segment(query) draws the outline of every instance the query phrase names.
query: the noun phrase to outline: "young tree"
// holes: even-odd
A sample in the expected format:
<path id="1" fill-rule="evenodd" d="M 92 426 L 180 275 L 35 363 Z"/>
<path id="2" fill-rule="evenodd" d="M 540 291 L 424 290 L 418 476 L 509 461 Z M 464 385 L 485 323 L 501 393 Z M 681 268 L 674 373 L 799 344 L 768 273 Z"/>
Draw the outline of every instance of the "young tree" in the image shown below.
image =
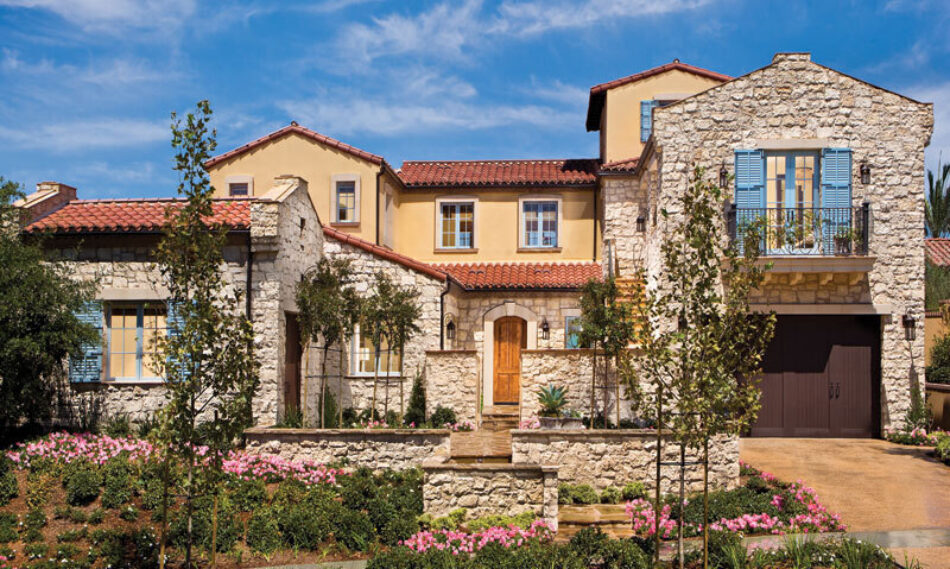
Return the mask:
<path id="1" fill-rule="evenodd" d="M 189 112 L 183 121 L 172 113 L 172 145 L 176 150 L 175 167 L 180 177 L 178 193 L 186 199 L 167 208 L 165 234 L 156 251 L 156 260 L 169 294 L 168 336 L 157 339 L 158 358 L 165 380 L 167 402 L 160 414 L 160 433 L 170 455 L 181 459 L 188 476 L 184 486 L 187 525 L 186 567 L 191 565 L 193 498 L 207 490 L 213 494 L 216 515 L 221 476 L 222 452 L 253 422 L 252 399 L 259 383 L 258 364 L 254 356 L 252 323 L 242 310 L 241 291 L 225 280 L 223 251 L 228 229 L 213 220 L 212 188 L 203 165 L 215 148 L 215 132 L 208 130 L 212 112 L 208 101 L 201 101 L 194 112 Z M 195 475 L 198 446 L 203 443 L 210 445 L 211 467 L 202 479 L 208 486 L 201 489 Z M 207 441 L 200 436 L 199 420 L 206 422 Z M 212 543 L 212 565 L 215 558 Z"/>
<path id="2" fill-rule="evenodd" d="M 950 164 L 938 164 L 936 177 L 933 171 L 927 171 L 928 190 L 925 205 L 925 219 L 926 233 L 931 237 L 940 237 L 950 230 Z"/>
<path id="3" fill-rule="evenodd" d="M 352 330 L 359 309 L 357 296 L 351 286 L 353 273 L 349 260 L 322 258 L 314 268 L 306 273 L 297 285 L 296 294 L 301 332 L 301 345 L 306 350 L 313 338 L 322 338 L 322 351 L 319 406 L 320 410 L 320 428 L 326 427 L 325 402 L 327 387 L 327 360 L 331 346 L 339 345 L 341 360 L 340 377 L 342 377 L 342 355 L 344 342 Z"/>
<path id="4" fill-rule="evenodd" d="M 385 273 L 377 272 L 375 276 L 372 295 L 361 300 L 360 321 L 360 332 L 362 337 L 369 339 L 373 349 L 373 359 L 374 365 L 370 420 L 378 420 L 376 405 L 378 389 L 378 381 L 382 342 L 386 340 L 388 299 L 394 292 L 395 287 L 392 281 Z"/>
<path id="5" fill-rule="evenodd" d="M 390 341 L 390 349 L 394 348 L 399 357 L 400 407 L 400 420 L 405 411 L 404 398 L 404 353 L 406 344 L 420 329 L 416 322 L 421 318 L 421 307 L 417 304 L 418 291 L 409 287 L 403 287 L 395 285 L 386 305 L 386 320 L 387 336 Z M 387 379 L 387 391 L 385 396 L 388 403 L 389 397 Z"/>
<path id="6" fill-rule="evenodd" d="M 608 382 L 610 367 L 610 360 L 614 360 L 619 368 L 634 335 L 634 324 L 631 307 L 621 296 L 615 277 L 612 276 L 602 281 L 591 279 L 581 289 L 582 295 L 580 301 L 581 311 L 579 341 L 581 345 L 593 347 L 592 362 L 592 378 L 590 408 L 590 428 L 594 428 L 597 357 L 598 349 L 605 355 L 603 385 L 604 389 L 604 402 L 603 415 L 605 429 L 608 422 Z M 620 387 L 618 381 L 616 397 L 616 419 L 618 427 L 620 420 Z"/>
<path id="7" fill-rule="evenodd" d="M 67 373 L 62 363 L 70 356 L 81 356 L 83 345 L 100 345 L 101 339 L 92 326 L 76 316 L 91 298 L 94 284 L 73 279 L 72 270 L 60 261 L 47 259 L 38 238 L 25 238 L 20 232 L 21 210 L 12 203 L 23 196 L 19 184 L 0 178 L 0 268 L 0 343 L 0 432 L 6 433 L 19 422 L 36 423 L 52 419 L 56 390 L 66 389 Z"/>
<path id="8" fill-rule="evenodd" d="M 755 379 L 774 331 L 775 314 L 754 313 L 749 306 L 749 295 L 762 284 L 766 268 L 758 264 L 761 234 L 756 223 L 743 227 L 744 241 L 742 245 L 723 239 L 723 189 L 706 180 L 703 168 L 696 168 L 689 186 L 679 199 L 679 215 L 675 218 L 663 212 L 669 224 L 667 238 L 661 247 L 663 266 L 656 282 L 637 293 L 641 296 L 633 305 L 641 310 L 639 342 L 642 349 L 637 365 L 639 374 L 627 374 L 627 382 L 637 382 L 641 373 L 653 386 L 651 397 L 658 425 L 656 509 L 660 508 L 659 495 L 662 431 L 667 428 L 675 440 L 686 447 L 701 452 L 703 465 L 704 533 L 704 566 L 708 565 L 708 452 L 710 439 L 718 435 L 737 435 L 752 426 L 759 408 L 759 390 Z"/>

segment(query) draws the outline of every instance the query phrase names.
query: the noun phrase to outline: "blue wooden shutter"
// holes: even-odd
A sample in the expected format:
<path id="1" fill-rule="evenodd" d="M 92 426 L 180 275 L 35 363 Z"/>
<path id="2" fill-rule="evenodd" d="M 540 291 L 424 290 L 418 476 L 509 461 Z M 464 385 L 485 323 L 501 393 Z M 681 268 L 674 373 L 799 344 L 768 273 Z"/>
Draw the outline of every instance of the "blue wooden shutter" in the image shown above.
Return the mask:
<path id="1" fill-rule="evenodd" d="M 643 100 L 641 103 L 641 110 L 640 131 L 641 142 L 646 142 L 649 138 L 652 132 L 652 111 L 657 105 L 657 101 L 653 100 Z"/>
<path id="2" fill-rule="evenodd" d="M 97 334 L 97 341 L 82 345 L 80 354 L 69 356 L 69 381 L 77 383 L 97 382 L 101 380 L 103 360 L 102 331 L 102 323 L 103 315 L 101 301 L 88 301 L 75 313 L 78 320 L 93 327 Z"/>
<path id="3" fill-rule="evenodd" d="M 764 153 L 759 150 L 735 150 L 735 181 L 734 202 L 736 209 L 736 241 L 740 250 L 744 249 L 744 229 L 759 218 L 766 216 L 765 205 L 765 164 Z M 764 239 L 762 245 L 764 247 Z"/>
<path id="4" fill-rule="evenodd" d="M 834 254 L 834 236 L 840 231 L 850 229 L 852 218 L 851 206 L 852 202 L 852 156 L 850 148 L 827 148 L 822 150 L 821 162 L 821 200 L 823 227 L 824 254 Z"/>
<path id="5" fill-rule="evenodd" d="M 167 307 L 166 324 L 168 337 L 172 337 L 180 335 L 184 323 L 179 308 L 180 304 L 173 301 L 167 301 Z M 167 369 L 176 368 L 180 368 L 183 376 L 187 376 L 186 369 L 178 362 L 173 358 L 169 358 Z M 168 379 L 167 373 L 164 379 Z"/>

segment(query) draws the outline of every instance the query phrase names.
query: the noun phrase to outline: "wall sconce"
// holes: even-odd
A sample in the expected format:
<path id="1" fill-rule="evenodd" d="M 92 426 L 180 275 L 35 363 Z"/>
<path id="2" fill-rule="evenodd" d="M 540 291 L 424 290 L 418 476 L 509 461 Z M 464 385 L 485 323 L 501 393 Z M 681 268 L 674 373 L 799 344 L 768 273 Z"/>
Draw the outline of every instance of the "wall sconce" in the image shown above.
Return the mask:
<path id="1" fill-rule="evenodd" d="M 456 335 L 456 326 L 454 322 L 450 320 L 447 324 L 445 331 L 446 339 L 450 340 L 454 340 Z"/>
<path id="2" fill-rule="evenodd" d="M 642 214 L 636 218 L 636 232 L 642 233 L 646 231 L 646 220 Z"/>
<path id="3" fill-rule="evenodd" d="M 866 185 L 870 183 L 870 177 L 871 171 L 870 167 L 866 162 L 862 162 L 860 166 L 860 179 L 862 184 Z"/>
<path id="4" fill-rule="evenodd" d="M 723 162 L 719 172 L 719 184 L 720 188 L 726 188 L 728 184 L 728 172 Z"/>
<path id="5" fill-rule="evenodd" d="M 909 313 L 905 313 L 902 318 L 902 322 L 905 333 L 905 339 L 908 341 L 914 341 L 916 337 L 916 318 Z"/>
<path id="6" fill-rule="evenodd" d="M 550 326 L 546 318 L 547 317 L 543 317 L 540 327 L 541 333 L 541 338 L 545 340 L 549 339 L 550 331 Z"/>

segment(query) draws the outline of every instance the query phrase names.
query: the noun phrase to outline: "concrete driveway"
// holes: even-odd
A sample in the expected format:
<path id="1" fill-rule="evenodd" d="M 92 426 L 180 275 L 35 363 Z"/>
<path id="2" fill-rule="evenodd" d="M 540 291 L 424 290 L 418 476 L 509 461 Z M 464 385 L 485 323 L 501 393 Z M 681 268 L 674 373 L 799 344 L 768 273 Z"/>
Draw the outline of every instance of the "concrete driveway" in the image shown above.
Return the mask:
<path id="1" fill-rule="evenodd" d="M 950 536 L 950 468 L 927 456 L 922 449 L 897 445 L 879 440 L 855 439 L 815 439 L 747 438 L 740 441 L 740 457 L 747 463 L 787 481 L 802 480 L 817 491 L 820 499 L 832 511 L 839 513 L 850 532 L 881 532 L 885 543 L 887 531 L 900 536 L 902 548 L 892 550 L 900 562 L 905 552 L 914 556 L 931 569 L 950 567 L 950 547 L 913 547 L 913 533 L 905 530 L 927 530 L 942 529 L 946 532 L 920 532 L 920 546 L 933 545 L 925 542 L 936 534 Z"/>

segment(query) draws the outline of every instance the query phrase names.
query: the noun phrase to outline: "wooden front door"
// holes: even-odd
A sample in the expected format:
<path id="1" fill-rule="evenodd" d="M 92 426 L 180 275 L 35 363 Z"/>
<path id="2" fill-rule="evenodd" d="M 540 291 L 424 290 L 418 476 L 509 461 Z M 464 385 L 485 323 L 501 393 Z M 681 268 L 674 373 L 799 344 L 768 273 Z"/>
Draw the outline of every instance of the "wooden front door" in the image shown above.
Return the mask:
<path id="1" fill-rule="evenodd" d="M 296 314 L 285 313 L 286 329 L 284 371 L 284 409 L 285 413 L 300 411 L 301 376 L 300 369 L 301 351 L 299 327 Z"/>
<path id="2" fill-rule="evenodd" d="M 520 393 L 520 366 L 521 350 L 526 348 L 527 338 L 527 322 L 521 318 L 508 316 L 499 319 L 494 322 L 493 383 L 493 404 L 518 404 Z"/>

